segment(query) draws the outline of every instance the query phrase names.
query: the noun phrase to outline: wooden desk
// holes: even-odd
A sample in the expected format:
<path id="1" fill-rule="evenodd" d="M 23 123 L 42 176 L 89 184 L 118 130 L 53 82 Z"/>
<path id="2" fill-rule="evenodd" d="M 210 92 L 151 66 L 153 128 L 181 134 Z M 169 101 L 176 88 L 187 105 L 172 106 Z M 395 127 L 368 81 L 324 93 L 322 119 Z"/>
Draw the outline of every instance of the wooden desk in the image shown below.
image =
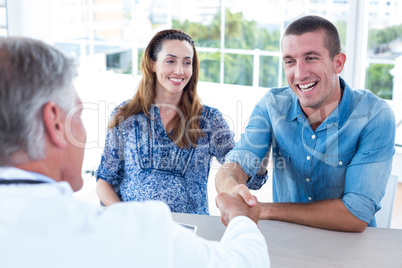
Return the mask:
<path id="1" fill-rule="evenodd" d="M 300 225 L 276 221 L 264 221 L 259 221 L 259 226 L 267 242 L 271 263 L 271 267 L 296 267 L 300 268 L 305 267 L 365 267 L 395 267 L 402 268 L 402 230 L 398 229 L 385 229 L 368 227 L 363 233 L 350 233 L 330 231 L 313 228 Z M 185 223 L 198 226 L 197 234 L 206 239 L 219 241 L 223 234 L 225 229 L 218 216 L 213 216 L 173 213 L 173 218 L 178 222 Z"/>

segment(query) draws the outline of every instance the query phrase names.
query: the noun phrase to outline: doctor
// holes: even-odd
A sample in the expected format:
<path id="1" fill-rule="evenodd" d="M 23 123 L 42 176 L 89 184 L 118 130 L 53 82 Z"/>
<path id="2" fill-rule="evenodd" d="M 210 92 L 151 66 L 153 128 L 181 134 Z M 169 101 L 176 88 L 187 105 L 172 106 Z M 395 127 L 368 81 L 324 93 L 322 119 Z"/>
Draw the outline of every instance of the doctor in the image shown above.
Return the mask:
<path id="1" fill-rule="evenodd" d="M 74 199 L 71 193 L 80 189 L 83 184 L 81 172 L 86 134 L 81 118 L 82 104 L 73 86 L 73 79 L 76 75 L 76 65 L 58 50 L 39 41 L 26 38 L 0 38 L 0 250 L 0 267 L 177 267 L 270 267 L 266 241 L 257 227 L 260 207 L 249 208 L 238 195 L 220 194 L 216 200 L 222 214 L 221 219 L 228 227 L 220 243 L 207 241 L 189 232 L 173 221 L 168 208 L 165 204 L 155 201 L 140 204 L 131 202 L 113 205 L 105 209 Z"/>

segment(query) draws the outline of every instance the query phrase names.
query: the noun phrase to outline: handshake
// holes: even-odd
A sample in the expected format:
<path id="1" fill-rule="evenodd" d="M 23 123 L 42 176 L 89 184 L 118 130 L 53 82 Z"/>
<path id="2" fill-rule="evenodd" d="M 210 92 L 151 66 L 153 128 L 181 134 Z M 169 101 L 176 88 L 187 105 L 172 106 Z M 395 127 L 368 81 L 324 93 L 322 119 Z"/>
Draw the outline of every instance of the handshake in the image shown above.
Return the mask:
<path id="1" fill-rule="evenodd" d="M 216 204 L 219 209 L 221 213 L 221 221 L 226 227 L 232 219 L 238 216 L 245 216 L 251 219 L 257 224 L 260 217 L 261 206 L 258 202 L 256 197 L 250 194 L 249 190 L 246 185 L 241 184 L 236 186 L 232 192 L 233 193 L 220 192 L 216 197 Z"/>

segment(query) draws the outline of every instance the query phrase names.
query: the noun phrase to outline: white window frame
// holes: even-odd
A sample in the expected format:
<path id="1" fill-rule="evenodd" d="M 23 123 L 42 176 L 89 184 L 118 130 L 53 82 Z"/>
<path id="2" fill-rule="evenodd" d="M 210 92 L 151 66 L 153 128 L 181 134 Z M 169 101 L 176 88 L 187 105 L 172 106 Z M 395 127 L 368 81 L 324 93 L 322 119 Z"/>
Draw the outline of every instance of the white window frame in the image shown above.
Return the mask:
<path id="1" fill-rule="evenodd" d="M 347 31 L 345 51 L 347 55 L 347 59 L 344 71 L 341 74 L 352 88 L 364 88 L 365 81 L 366 69 L 369 63 L 374 62 L 367 59 L 367 41 L 368 31 L 369 1 L 361 0 L 349 0 L 349 9 L 347 21 Z M 48 0 L 7 0 L 7 23 L 9 36 L 26 36 L 42 40 L 49 43 L 53 44 L 52 31 L 52 23 L 48 23 L 53 21 L 52 14 L 52 8 L 56 1 Z M 257 87 L 259 82 L 260 56 L 281 56 L 280 52 L 269 52 L 257 50 L 241 50 L 225 48 L 225 0 L 221 0 L 221 44 L 220 48 L 198 48 L 199 51 L 208 52 L 215 52 L 219 51 L 221 53 L 220 70 L 220 84 L 224 84 L 224 54 L 226 53 L 254 55 L 253 81 L 253 87 Z M 282 81 L 282 61 L 279 59 L 278 86 L 280 86 Z M 133 53 L 133 70 L 137 70 L 137 65 L 136 53 Z M 168 18 L 172 17 L 170 10 L 172 6 L 171 0 L 168 0 Z M 84 44 L 90 44 L 90 53 L 93 53 L 93 39 Z M 397 155 L 402 158 L 402 147 L 397 148 Z M 394 64 L 390 61 L 383 61 L 379 63 Z M 281 35 L 283 35 L 283 29 L 281 29 Z M 402 170 L 397 173 L 402 174 Z M 394 101 L 388 101 L 392 104 Z M 89 3 L 91 6 L 92 0 Z"/>
<path id="2" fill-rule="evenodd" d="M 365 1 L 349 0 L 349 11 L 347 27 L 347 34 L 345 51 L 348 58 L 342 75 L 352 88 L 364 88 L 366 67 L 367 65 L 367 49 L 361 49 L 367 47 L 368 22 L 369 8 L 369 2 Z M 16 35 L 28 36 L 52 43 L 53 43 L 51 24 L 47 22 L 52 21 L 52 13 L 48 11 L 54 6 L 54 1 L 50 0 L 14 0 L 8 2 L 7 10 L 8 14 L 8 32 L 9 36 Z M 250 55 L 254 56 L 253 81 L 252 87 L 258 87 L 259 79 L 260 56 L 269 56 L 280 57 L 281 51 L 273 52 L 261 51 L 257 49 L 253 50 L 231 49 L 225 48 L 225 0 L 221 0 L 221 48 L 213 49 L 198 48 L 199 51 L 212 52 L 218 51 L 221 53 L 220 70 L 220 79 L 219 83 L 224 84 L 224 53 Z M 280 59 L 278 69 L 278 86 L 281 86 L 282 78 L 282 63 Z M 172 15 L 170 13 L 168 7 L 168 17 Z M 90 53 L 93 53 L 93 49 L 90 49 Z M 91 43 L 91 39 L 87 42 Z M 136 64 L 135 60 L 132 64 Z"/>

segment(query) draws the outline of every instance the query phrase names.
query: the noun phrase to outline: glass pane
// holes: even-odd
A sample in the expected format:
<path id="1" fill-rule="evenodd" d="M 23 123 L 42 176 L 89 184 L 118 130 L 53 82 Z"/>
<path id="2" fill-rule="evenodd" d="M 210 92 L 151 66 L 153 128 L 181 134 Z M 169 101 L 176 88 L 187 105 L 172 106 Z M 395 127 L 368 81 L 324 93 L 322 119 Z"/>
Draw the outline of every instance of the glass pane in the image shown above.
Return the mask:
<path id="1" fill-rule="evenodd" d="M 402 136 L 402 114 L 399 108 L 402 100 L 398 90 L 401 86 L 397 84 L 402 74 L 399 67 L 395 66 L 395 62 L 399 61 L 402 54 L 402 3 L 399 1 L 376 0 L 378 1 L 370 1 L 369 10 L 368 40 L 367 49 L 367 60 L 368 64 L 366 70 L 365 87 L 381 98 L 393 100 L 392 105 L 395 114 L 397 127 L 396 132 L 396 144 L 401 146 Z"/>
<path id="2" fill-rule="evenodd" d="M 8 35 L 7 28 L 7 12 L 5 0 L 0 0 L 0 36 L 6 37 Z"/>
<path id="3" fill-rule="evenodd" d="M 274 0 L 249 0 L 247 1 L 232 1 L 228 4 L 225 15 L 225 47 L 230 48 L 253 49 L 257 48 L 262 50 L 273 51 L 279 51 L 280 47 L 281 30 L 287 27 L 291 21 L 305 15 L 313 14 L 322 16 L 333 22 L 337 27 L 340 34 L 342 44 L 345 44 L 346 36 L 346 21 L 349 9 L 347 1 L 307 0 L 288 0 L 284 1 Z"/>
<path id="4" fill-rule="evenodd" d="M 199 52 L 197 51 L 200 63 L 199 80 L 200 81 L 210 82 L 214 82 L 219 83 L 220 77 L 220 54 L 219 52 L 213 53 Z"/>
<path id="5" fill-rule="evenodd" d="M 282 78 L 281 87 L 289 86 L 288 85 L 288 84 L 285 72 L 283 70 L 282 72 Z"/>
<path id="6" fill-rule="evenodd" d="M 346 41 L 347 17 L 349 9 L 348 1 L 307 0 L 287 0 L 283 1 L 275 0 L 250 0 L 248 1 L 230 1 L 226 7 L 225 16 L 225 48 L 232 49 L 242 49 L 241 54 L 253 54 L 253 50 L 258 49 L 262 51 L 279 52 L 281 38 L 286 27 L 294 20 L 302 16 L 312 14 L 323 16 L 335 24 L 338 29 L 340 35 L 342 46 Z M 264 87 L 269 87 L 281 85 L 287 79 L 280 79 L 283 81 L 278 81 L 279 59 L 275 60 L 271 57 L 261 56 L 260 61 L 259 80 L 259 86 Z M 265 76 L 265 73 L 276 73 L 276 76 L 272 75 Z M 228 75 L 225 74 L 225 80 Z"/>
<path id="7" fill-rule="evenodd" d="M 173 12 L 172 17 L 172 28 L 174 28 L 182 30 L 191 36 L 195 43 L 196 47 L 209 47 L 216 48 L 220 47 L 221 13 L 220 15 L 221 4 L 219 0 L 200 1 L 194 0 L 183 0 L 175 2 L 176 3 L 180 2 L 179 7 L 181 8 L 172 8 Z"/>
<path id="8" fill-rule="evenodd" d="M 138 67 L 137 73 L 134 74 L 141 74 L 140 70 L 141 62 L 143 55 L 145 51 L 145 48 L 140 48 L 142 49 L 138 49 L 137 65 Z"/>
<path id="9" fill-rule="evenodd" d="M 89 6 L 80 3 L 76 1 L 70 0 L 71 1 L 64 0 L 66 1 L 60 1 L 55 10 L 56 13 L 54 17 L 55 21 L 54 29 L 53 34 L 55 40 L 75 40 L 84 39 L 88 40 L 90 36 L 91 32 L 90 27 L 90 21 L 91 15 L 89 11 L 90 10 Z"/>
<path id="10" fill-rule="evenodd" d="M 90 1 L 76 0 L 59 0 L 57 5 L 55 18 L 54 33 L 55 45 L 67 54 L 72 55 L 80 59 L 81 65 L 90 65 L 87 67 L 98 70 L 111 70 L 120 73 L 132 73 L 132 47 L 148 42 L 152 31 L 151 24 L 149 19 L 150 3 L 143 5 L 139 5 L 138 1 L 120 0 L 94 0 Z M 146 18 L 142 21 L 143 16 L 139 16 L 134 21 L 133 16 L 138 14 L 145 14 Z M 131 9 L 135 7 L 136 12 Z M 131 41 L 135 38 L 135 42 Z"/>
<path id="11" fill-rule="evenodd" d="M 122 40 L 122 10 L 117 8 L 121 6 L 113 7 L 111 11 L 104 11 L 103 8 L 99 11 L 95 11 L 93 15 L 95 25 L 94 34 L 95 39 L 100 40 L 111 40 L 109 41 L 118 40 Z"/>
<path id="12" fill-rule="evenodd" d="M 79 41 L 78 43 L 69 43 L 68 41 L 66 42 L 58 42 L 54 43 L 54 45 L 66 54 L 75 58 L 80 58 L 81 56 L 85 56 L 87 53 L 87 47 L 85 43 L 83 41 L 80 45 Z"/>
<path id="13" fill-rule="evenodd" d="M 389 70 L 393 68 L 394 60 L 398 57 L 402 55 L 402 8 L 401 4 L 396 1 L 379 1 L 370 1 L 369 25 L 367 54 L 369 66 L 366 70 L 366 83 L 365 87 L 369 89 L 379 97 L 387 99 L 392 99 L 393 82 L 392 75 L 390 75 Z"/>
<path id="14" fill-rule="evenodd" d="M 342 47 L 345 47 L 346 41 L 347 20 L 349 11 L 349 1 L 345 0 L 336 0 L 332 1 L 322 0 L 315 0 L 305 1 L 301 0 L 297 1 L 293 1 L 287 0 L 287 8 L 293 7 L 287 13 L 290 20 L 286 22 L 289 23 L 300 16 L 311 15 L 316 15 L 321 16 L 327 19 L 333 23 L 336 27 L 339 33 Z M 296 2 L 297 4 L 293 6 L 292 2 Z M 307 4 L 303 5 L 303 2 L 308 2 Z"/>
<path id="15" fill-rule="evenodd" d="M 284 13 L 284 10 L 282 1 L 270 1 L 252 0 L 250 1 L 234 1 L 228 4 L 225 14 L 225 48 L 248 49 L 253 49 L 257 48 L 262 50 L 279 51 L 280 45 L 280 31 L 282 23 L 282 16 L 279 15 Z"/>
<path id="16" fill-rule="evenodd" d="M 114 53 L 110 52 L 106 54 L 106 70 L 112 70 L 116 72 L 117 73 L 127 74 L 131 74 L 132 72 L 132 53 L 131 49 L 126 49 L 128 50 L 119 50 Z"/>
<path id="17" fill-rule="evenodd" d="M 248 55 L 228 54 L 224 54 L 224 84 L 230 84 L 241 85 L 252 86 L 253 82 L 253 56 Z"/>
<path id="18" fill-rule="evenodd" d="M 260 65 L 259 82 L 259 86 L 262 87 L 266 87 L 270 88 L 279 86 L 278 85 L 278 73 L 279 59 L 278 57 L 266 56 L 261 56 L 260 59 Z"/>
<path id="19" fill-rule="evenodd" d="M 169 20 L 169 12 L 171 12 L 171 7 L 169 7 L 168 2 L 169 1 L 163 0 L 152 0 L 150 1 L 136 1 L 134 9 L 136 13 L 136 15 L 142 17 L 135 9 L 141 9 L 145 8 L 144 11 L 149 14 L 148 15 L 150 24 L 152 28 L 169 28 L 170 21 Z"/>
<path id="20" fill-rule="evenodd" d="M 385 64 L 370 64 L 366 71 L 366 79 L 365 84 L 368 89 L 376 95 L 381 98 L 391 100 L 392 98 L 393 79 L 390 71 L 393 67 L 393 65 Z"/>

